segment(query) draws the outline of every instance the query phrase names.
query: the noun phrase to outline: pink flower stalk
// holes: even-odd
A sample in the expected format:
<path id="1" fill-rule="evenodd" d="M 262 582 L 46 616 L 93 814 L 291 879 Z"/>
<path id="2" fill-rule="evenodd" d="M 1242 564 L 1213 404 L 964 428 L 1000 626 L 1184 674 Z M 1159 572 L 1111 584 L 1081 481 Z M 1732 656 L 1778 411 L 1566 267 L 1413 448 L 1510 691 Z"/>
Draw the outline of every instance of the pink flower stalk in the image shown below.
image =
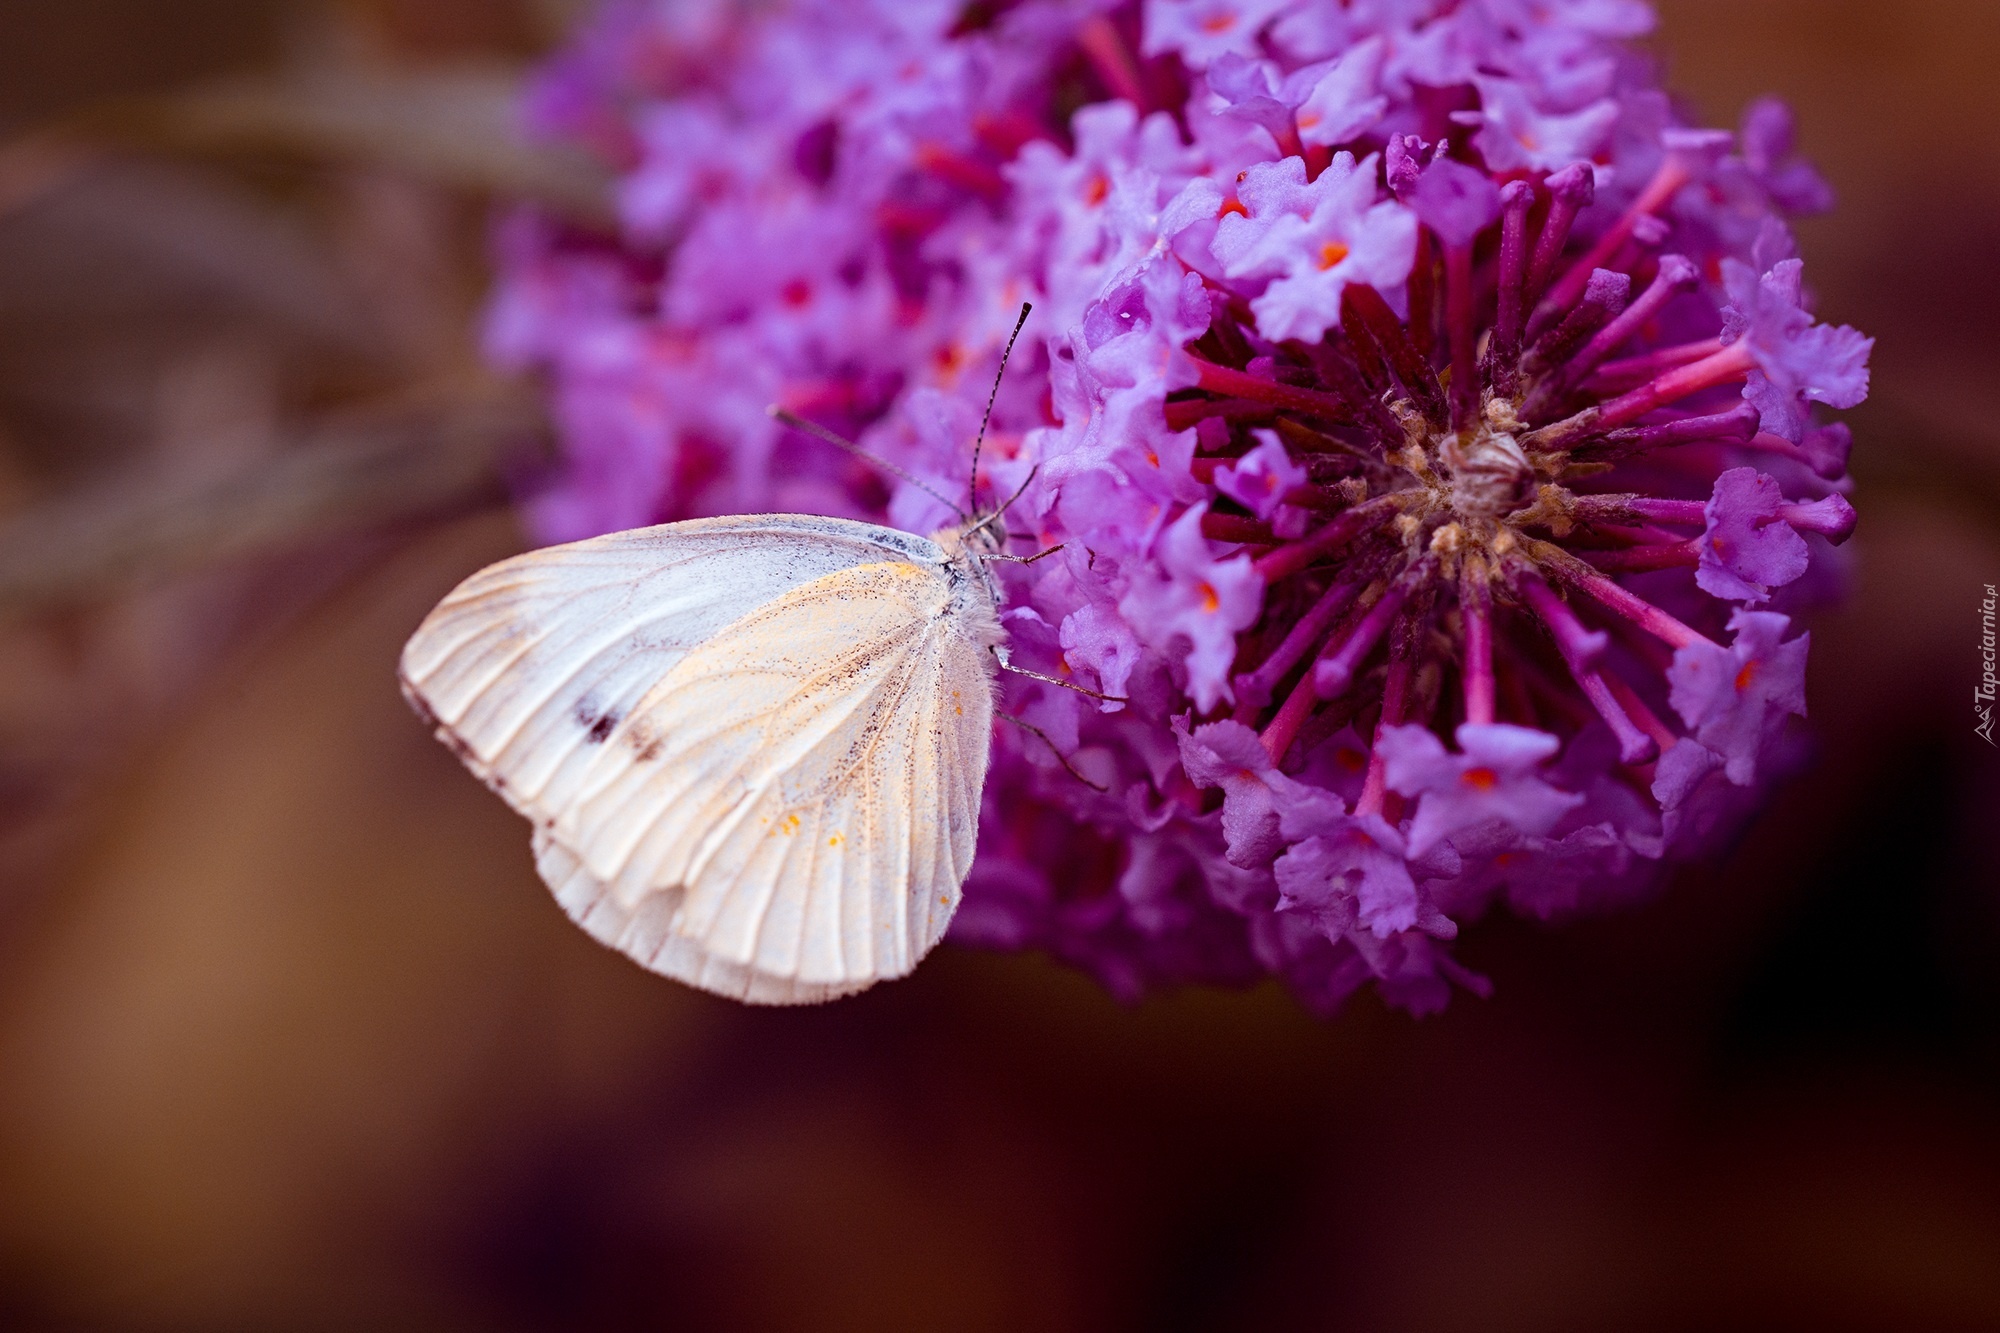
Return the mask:
<path id="1" fill-rule="evenodd" d="M 1282 975 L 1317 1009 L 1368 983 L 1417 1012 L 1481 982 L 1449 957 L 1458 928 L 1497 901 L 1541 917 L 1631 900 L 1668 859 L 1711 853 L 1783 769 L 1803 707 L 1806 638 L 1789 630 L 1833 544 L 1851 532 L 1845 427 L 1817 419 L 1866 395 L 1868 339 L 1813 320 L 1783 217 L 1828 203 L 1778 103 L 1753 106 L 1740 137 L 1682 126 L 1626 42 L 1653 22 L 1639 0 L 1037 0 L 975 5 L 874 0 L 622 0 L 550 70 L 535 104 L 545 128 L 595 144 L 621 167 L 623 227 L 604 237 L 522 211 L 500 229 L 501 285 L 487 329 L 495 360 L 547 373 L 566 450 L 561 472 L 525 502 L 549 540 L 705 513 L 795 510 L 856 514 L 927 532 L 949 518 L 934 498 L 772 422 L 772 402 L 854 437 L 946 495 L 966 486 L 971 437 L 1018 303 L 1037 309 L 1003 385 L 974 491 L 982 505 L 1027 487 L 1011 514 L 1022 553 L 1063 542 L 1059 556 L 1007 570 L 1005 624 L 1021 664 L 1130 701 L 1113 705 L 1010 677 L 1005 707 L 1047 735 L 1002 730 L 957 939 L 1052 950 L 1127 995 L 1161 983 Z"/>

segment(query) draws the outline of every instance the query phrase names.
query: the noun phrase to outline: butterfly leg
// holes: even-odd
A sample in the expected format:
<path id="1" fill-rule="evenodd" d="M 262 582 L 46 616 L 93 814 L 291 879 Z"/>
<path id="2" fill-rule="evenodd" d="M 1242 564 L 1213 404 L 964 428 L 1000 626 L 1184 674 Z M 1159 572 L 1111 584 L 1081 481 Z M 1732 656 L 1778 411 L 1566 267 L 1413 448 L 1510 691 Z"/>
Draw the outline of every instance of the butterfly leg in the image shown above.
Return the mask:
<path id="1" fill-rule="evenodd" d="M 1025 565 L 1032 564 L 1063 549 L 1066 544 L 1060 543 L 1027 557 L 1022 557 L 996 553 L 981 555 L 981 559 L 991 561 L 1000 561 Z"/>
<path id="2" fill-rule="evenodd" d="M 996 711 L 996 716 L 1024 729 L 1038 737 L 1046 744 L 1062 766 L 1071 776 L 1096 791 L 1108 794 L 1109 787 L 1093 782 L 1076 769 L 1069 759 L 1057 748 L 1053 741 L 1044 731 L 1023 719 L 1007 713 Z"/>
<path id="3" fill-rule="evenodd" d="M 1074 691 L 1092 698 L 1107 702 L 1124 703 L 1129 702 L 1129 698 L 1101 693 L 1061 679 L 1013 665 L 1000 647 L 996 646 L 991 649 L 1002 670 Z"/>

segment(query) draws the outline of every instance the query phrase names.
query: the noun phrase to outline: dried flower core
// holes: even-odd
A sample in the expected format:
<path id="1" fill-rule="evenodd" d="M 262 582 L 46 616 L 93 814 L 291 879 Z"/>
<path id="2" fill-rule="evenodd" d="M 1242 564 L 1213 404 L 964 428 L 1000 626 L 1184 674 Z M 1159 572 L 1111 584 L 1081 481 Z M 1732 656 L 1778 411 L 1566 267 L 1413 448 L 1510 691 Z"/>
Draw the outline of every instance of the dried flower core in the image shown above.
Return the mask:
<path id="1" fill-rule="evenodd" d="M 1719 389 L 1736 394 L 1761 364 L 1751 341 L 1699 340 L 1606 364 L 1697 283 L 1698 269 L 1685 256 L 1655 253 L 1664 230 L 1653 216 L 1694 173 L 1685 158 L 1670 153 L 1655 180 L 1599 240 L 1550 281 L 1576 214 L 1593 193 L 1588 168 L 1495 188 L 1484 218 L 1428 217 L 1401 317 L 1372 285 L 1352 283 L 1341 293 L 1339 326 L 1316 344 L 1287 339 L 1259 356 L 1254 328 L 1228 307 L 1189 349 L 1200 370 L 1199 388 L 1168 402 L 1169 424 L 1197 423 L 1205 457 L 1243 456 L 1260 428 L 1273 428 L 1310 478 L 1289 497 L 1316 517 L 1293 541 L 1218 509 L 1205 522 L 1210 535 L 1257 546 L 1269 609 L 1236 658 L 1243 689 L 1235 720 L 1254 723 L 1273 762 L 1284 762 L 1305 728 L 1349 722 L 1360 703 L 1380 700 L 1376 726 L 1510 723 L 1539 728 L 1578 721 L 1578 696 L 1615 736 L 1624 765 L 1648 765 L 1678 737 L 1641 698 L 1660 693 L 1668 653 L 1698 644 L 1722 652 L 1711 639 L 1615 582 L 1609 574 L 1696 566 L 1707 505 L 1619 487 L 1661 451 L 1722 445 L 1794 454 L 1794 443 L 1764 431 L 1753 405 L 1684 411 L 1679 405 Z M 1439 172 L 1475 173 L 1413 137 L 1395 145 L 1421 217 L 1425 181 Z M 1356 813 L 1395 812 L 1379 754 Z M 1648 638 L 1608 664 L 1609 632 Z M 1348 247 L 1328 241 L 1320 258 L 1345 259 Z M 1739 692 L 1755 678 L 1754 660 L 1734 677 Z"/>

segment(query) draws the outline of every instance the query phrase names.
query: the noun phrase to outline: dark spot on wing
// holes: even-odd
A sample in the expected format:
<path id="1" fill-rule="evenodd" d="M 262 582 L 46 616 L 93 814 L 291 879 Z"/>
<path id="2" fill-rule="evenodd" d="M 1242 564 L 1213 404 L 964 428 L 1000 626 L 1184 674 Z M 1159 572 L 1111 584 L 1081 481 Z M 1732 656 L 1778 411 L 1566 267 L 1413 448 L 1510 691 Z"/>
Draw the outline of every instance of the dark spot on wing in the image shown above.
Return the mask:
<path id="1" fill-rule="evenodd" d="M 606 741 L 620 720 L 616 711 L 607 709 L 600 713 L 595 711 L 587 700 L 576 705 L 575 720 L 584 728 L 587 741 L 592 744 L 601 744 Z"/>
<path id="2" fill-rule="evenodd" d="M 642 721 L 627 731 L 623 738 L 624 742 L 634 751 L 638 762 L 648 762 L 656 758 L 663 749 L 663 739 Z"/>

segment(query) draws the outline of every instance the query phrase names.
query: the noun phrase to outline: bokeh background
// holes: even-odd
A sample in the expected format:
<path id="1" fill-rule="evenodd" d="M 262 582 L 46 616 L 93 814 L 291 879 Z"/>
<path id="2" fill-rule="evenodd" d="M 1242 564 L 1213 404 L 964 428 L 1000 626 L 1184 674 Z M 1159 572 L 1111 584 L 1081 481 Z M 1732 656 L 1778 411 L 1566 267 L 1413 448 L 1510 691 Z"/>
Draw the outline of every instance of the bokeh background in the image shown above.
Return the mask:
<path id="1" fill-rule="evenodd" d="M 1462 955 L 1498 988 L 1420 1023 L 1364 999 L 1315 1022 L 1276 988 L 1178 993 L 1123 1007 L 1048 959 L 943 949 L 913 979 L 822 1010 L 747 1011 L 650 977 L 569 927 L 532 874 L 524 828 L 432 742 L 396 696 L 393 657 L 422 612 L 462 575 L 523 543 L 505 503 L 507 477 L 548 449 L 531 390 L 482 376 L 473 341 L 492 200 L 527 195 L 587 216 L 604 206 L 592 164 L 518 139 L 507 103 L 521 70 L 575 19 L 569 0 L 21 0 L 0 7 L 0 1325 L 10 1329 L 2000 1330 L 2000 755 L 1972 735 L 1980 589 L 2000 568 L 2000 4 L 1977 0 L 1665 0 L 1656 46 L 1695 108 L 1724 125 L 1757 93 L 1786 95 L 1842 204 L 1800 230 L 1823 313 L 1879 335 L 1875 397 L 1855 415 L 1859 575 L 1851 603 L 1813 626 L 1817 760 L 1724 864 L 1687 873 L 1643 910 L 1554 929 L 1495 919 L 1471 930 Z"/>

